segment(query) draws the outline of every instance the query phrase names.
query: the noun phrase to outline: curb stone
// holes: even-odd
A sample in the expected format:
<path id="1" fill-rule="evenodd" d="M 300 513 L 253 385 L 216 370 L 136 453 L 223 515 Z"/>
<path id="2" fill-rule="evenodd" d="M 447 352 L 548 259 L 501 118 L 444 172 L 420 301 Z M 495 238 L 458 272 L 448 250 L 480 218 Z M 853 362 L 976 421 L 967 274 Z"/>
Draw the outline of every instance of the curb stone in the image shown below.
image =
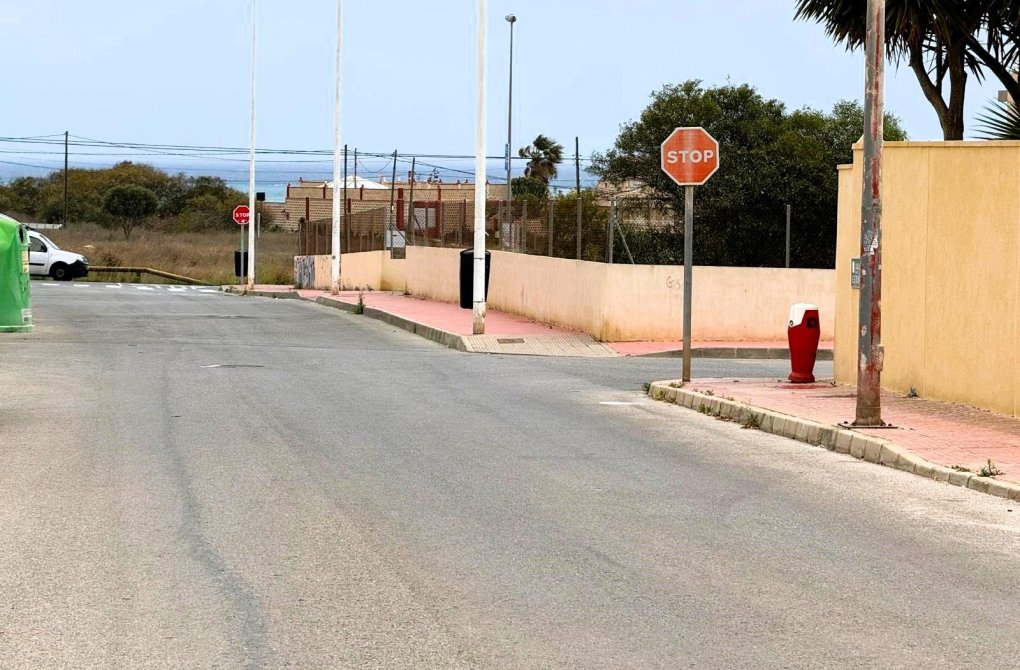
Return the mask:
<path id="1" fill-rule="evenodd" d="M 375 319 L 455 350 L 466 351 L 462 336 L 456 334 L 420 324 L 405 318 L 374 308 L 365 306 L 361 315 L 370 318 Z M 321 296 L 313 301 L 318 304 L 339 309 L 354 314 L 357 305 L 332 298 Z"/>
<path id="2" fill-rule="evenodd" d="M 691 358 L 722 359 L 747 360 L 789 360 L 789 350 L 785 348 L 753 347 L 696 347 L 691 350 Z M 671 350 L 639 354 L 632 354 L 631 357 L 642 358 L 682 358 L 682 349 L 673 349 Z M 816 356 L 816 361 L 833 361 L 833 349 L 818 349 Z"/>
<path id="3" fill-rule="evenodd" d="M 695 409 L 706 406 L 710 415 L 740 422 L 755 416 L 759 419 L 759 430 L 821 447 L 867 461 L 938 481 L 1015 501 L 1020 501 L 1020 484 L 980 476 L 975 473 L 959 471 L 933 463 L 887 440 L 836 426 L 830 426 L 751 405 L 669 385 L 679 381 L 660 381 L 649 384 L 648 396 L 654 400 L 671 402 L 683 407 Z"/>
<path id="4" fill-rule="evenodd" d="M 458 335 L 420 324 L 378 309 L 365 306 L 361 315 L 370 318 L 382 321 L 388 324 L 455 350 L 462 351 L 466 350 L 462 337 Z M 305 299 L 296 291 L 263 291 L 257 290 L 247 291 L 233 287 L 224 287 L 222 290 L 228 293 L 241 296 L 250 296 L 287 299 Z M 313 302 L 317 304 L 338 309 L 354 315 L 357 305 L 330 297 L 319 296 Z"/>

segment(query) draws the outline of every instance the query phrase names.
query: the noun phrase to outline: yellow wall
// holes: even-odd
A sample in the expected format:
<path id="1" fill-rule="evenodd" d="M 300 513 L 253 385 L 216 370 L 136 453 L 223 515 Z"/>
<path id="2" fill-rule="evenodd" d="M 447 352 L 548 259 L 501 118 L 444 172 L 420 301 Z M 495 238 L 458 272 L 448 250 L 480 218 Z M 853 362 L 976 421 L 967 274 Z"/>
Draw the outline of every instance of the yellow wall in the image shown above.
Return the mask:
<path id="1" fill-rule="evenodd" d="M 1020 369 L 1015 351 L 1020 333 L 1017 297 L 1020 290 L 1017 256 L 1020 251 L 1020 142 L 886 143 L 883 194 L 882 340 L 885 351 L 883 387 L 902 392 L 915 388 L 922 397 L 960 402 L 1015 416 L 1020 408 Z M 859 291 L 850 288 L 850 258 L 860 254 L 861 148 L 856 149 L 853 167 L 841 168 L 838 220 L 836 350 L 835 370 L 838 381 L 856 383 L 857 311 Z"/>
<path id="2" fill-rule="evenodd" d="M 492 255 L 491 283 L 488 303 L 492 308 L 587 332 L 603 341 L 678 340 L 682 337 L 683 267 L 675 266 L 612 265 L 494 251 Z M 695 267 L 692 337 L 697 340 L 785 340 L 789 306 L 796 302 L 812 302 L 820 307 L 822 338 L 832 339 L 835 306 L 833 270 Z M 407 248 L 407 287 L 413 295 L 455 303 L 459 298 L 458 250 L 417 247 Z"/>
<path id="3" fill-rule="evenodd" d="M 388 250 L 345 254 L 341 254 L 341 289 L 350 290 L 362 288 L 375 290 L 402 291 L 405 285 L 403 261 L 390 259 Z M 315 265 L 315 280 L 313 288 L 328 291 L 331 287 L 331 257 L 327 255 L 313 256 Z"/>

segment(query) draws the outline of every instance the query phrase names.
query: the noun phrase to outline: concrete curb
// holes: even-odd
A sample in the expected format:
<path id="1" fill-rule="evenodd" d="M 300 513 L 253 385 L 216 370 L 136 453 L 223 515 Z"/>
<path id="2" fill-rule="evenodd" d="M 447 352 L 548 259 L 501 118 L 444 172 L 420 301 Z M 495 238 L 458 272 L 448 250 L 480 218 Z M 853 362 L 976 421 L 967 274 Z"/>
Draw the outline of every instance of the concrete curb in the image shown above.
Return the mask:
<path id="1" fill-rule="evenodd" d="M 887 440 L 836 426 L 826 425 L 728 399 L 708 395 L 692 390 L 670 386 L 679 381 L 661 381 L 650 384 L 648 394 L 652 399 L 672 403 L 720 418 L 741 422 L 756 418 L 761 431 L 793 439 L 874 463 L 890 467 L 924 477 L 1015 501 L 1020 501 L 1020 484 L 983 477 L 971 472 L 963 472 L 932 463 Z"/>
<path id="2" fill-rule="evenodd" d="M 460 351 L 467 351 L 462 336 L 423 325 L 378 309 L 365 306 L 361 315 L 381 321 L 452 349 Z M 315 299 L 315 303 L 345 311 L 352 314 L 356 313 L 357 305 L 339 300 L 321 296 Z"/>
<path id="3" fill-rule="evenodd" d="M 739 347 L 705 347 L 703 348 L 693 348 L 691 352 L 692 358 L 725 359 L 774 360 L 787 360 L 791 357 L 787 348 Z M 682 349 L 664 351 L 644 354 L 634 354 L 630 357 L 653 358 L 682 358 Z M 819 349 L 815 360 L 822 361 L 833 361 L 833 353 L 832 349 Z"/>
<path id="4" fill-rule="evenodd" d="M 301 299 L 302 297 L 296 290 L 292 291 L 267 291 L 255 290 L 249 291 L 245 289 L 232 286 L 221 287 L 221 291 L 230 294 L 241 296 L 248 296 L 263 297 L 285 299 Z"/>

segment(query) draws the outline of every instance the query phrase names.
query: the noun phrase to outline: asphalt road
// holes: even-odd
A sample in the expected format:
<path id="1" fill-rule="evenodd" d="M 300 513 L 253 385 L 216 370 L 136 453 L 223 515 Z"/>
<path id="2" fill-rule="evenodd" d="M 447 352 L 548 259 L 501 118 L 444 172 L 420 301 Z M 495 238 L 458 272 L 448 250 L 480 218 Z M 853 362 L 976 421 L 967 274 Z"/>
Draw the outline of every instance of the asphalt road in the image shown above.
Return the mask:
<path id="1" fill-rule="evenodd" d="M 0 338 L 0 668 L 975 668 L 1020 666 L 1020 505 L 907 475 L 645 399 L 641 383 L 677 375 L 677 360 L 594 360 L 483 356 L 452 352 L 378 322 L 307 303 L 204 293 L 69 285 L 33 285 L 37 333 Z M 785 363 L 694 361 L 695 376 L 781 375 Z"/>

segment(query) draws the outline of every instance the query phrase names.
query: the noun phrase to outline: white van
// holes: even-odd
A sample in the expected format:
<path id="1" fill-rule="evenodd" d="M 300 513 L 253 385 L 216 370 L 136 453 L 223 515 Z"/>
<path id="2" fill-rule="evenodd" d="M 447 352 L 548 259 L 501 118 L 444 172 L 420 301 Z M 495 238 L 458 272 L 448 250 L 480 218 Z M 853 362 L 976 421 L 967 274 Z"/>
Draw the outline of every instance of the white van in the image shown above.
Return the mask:
<path id="1" fill-rule="evenodd" d="M 49 276 L 58 281 L 67 281 L 88 275 L 88 259 L 82 255 L 62 250 L 49 239 L 37 231 L 29 229 L 29 256 L 30 276 Z"/>

